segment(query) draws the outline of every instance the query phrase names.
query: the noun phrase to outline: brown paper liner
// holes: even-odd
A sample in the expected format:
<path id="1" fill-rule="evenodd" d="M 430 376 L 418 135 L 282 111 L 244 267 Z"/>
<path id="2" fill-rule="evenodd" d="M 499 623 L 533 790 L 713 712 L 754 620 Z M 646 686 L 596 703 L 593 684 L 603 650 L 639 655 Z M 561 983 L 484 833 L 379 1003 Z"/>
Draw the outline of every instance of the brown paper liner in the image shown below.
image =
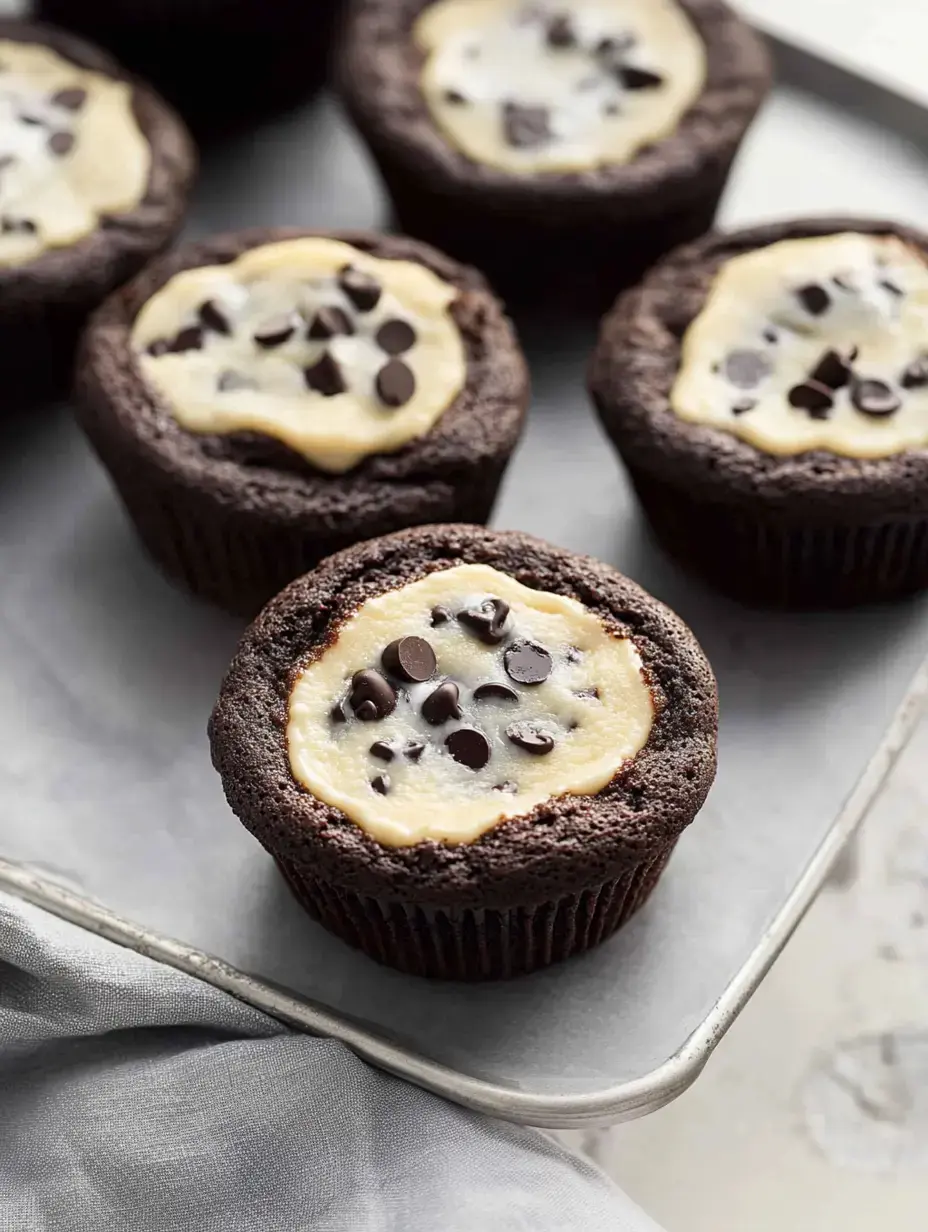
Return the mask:
<path id="1" fill-rule="evenodd" d="M 608 938 L 640 908 L 651 893 L 671 855 L 675 842 L 657 855 L 629 870 L 621 877 L 560 900 L 505 910 L 454 910 L 360 896 L 318 880 L 280 859 L 277 863 L 300 903 L 322 926 L 378 962 L 413 975 L 437 979 L 468 981 L 498 980 L 526 974 L 584 952 Z"/>
<path id="2" fill-rule="evenodd" d="M 842 607 L 899 598 L 928 588 L 928 518 L 901 518 L 873 524 L 796 525 L 754 517 L 742 510 L 697 500 L 681 490 L 628 467 L 638 496 L 659 543 L 681 564 L 729 596 L 753 605 L 786 608 L 819 608 Z"/>

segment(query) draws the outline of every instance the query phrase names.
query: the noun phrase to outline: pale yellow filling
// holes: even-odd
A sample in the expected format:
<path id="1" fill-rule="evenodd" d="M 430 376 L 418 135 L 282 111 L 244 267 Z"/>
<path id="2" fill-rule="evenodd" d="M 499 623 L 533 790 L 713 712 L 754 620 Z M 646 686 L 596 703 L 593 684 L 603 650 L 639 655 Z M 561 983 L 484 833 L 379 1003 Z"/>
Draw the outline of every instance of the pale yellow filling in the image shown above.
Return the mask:
<path id="1" fill-rule="evenodd" d="M 465 387 L 467 362 L 462 338 L 450 311 L 458 290 L 415 262 L 378 259 L 340 241 L 311 237 L 279 242 L 252 249 L 232 263 L 183 271 L 166 283 L 143 307 L 133 327 L 132 342 L 147 381 L 158 390 L 181 425 L 192 433 L 258 432 L 281 441 L 321 470 L 343 473 L 373 453 L 392 452 L 429 431 Z M 377 374 L 391 358 L 375 341 L 379 328 L 390 320 L 403 320 L 415 330 L 415 345 L 397 358 L 412 371 L 416 388 L 410 399 L 396 409 L 384 405 L 376 391 Z M 154 356 L 147 351 L 154 343 L 176 337 L 181 329 L 198 326 L 200 308 L 207 301 L 218 307 L 230 325 L 229 334 L 206 329 L 201 348 Z M 373 311 L 357 312 L 338 284 L 339 272 L 347 266 L 374 276 L 383 291 Z M 337 363 L 345 383 L 345 391 L 328 397 L 307 386 L 305 372 L 326 353 Z M 354 333 L 318 340 L 308 337 L 309 326 L 319 309 L 335 306 L 352 317 Z M 285 315 L 295 324 L 292 336 L 282 345 L 264 349 L 254 339 L 266 323 Z M 231 388 L 222 388 L 224 374 L 234 374 Z"/>
<path id="2" fill-rule="evenodd" d="M 47 250 L 74 244 L 96 230 L 102 216 L 124 213 L 137 207 L 147 192 L 152 152 L 134 117 L 131 86 L 76 66 L 45 46 L 0 39 L 0 266 L 15 266 L 28 262 Z M 80 105 L 69 107 L 53 100 L 65 90 L 85 92 Z M 53 145 L 68 146 L 64 153 L 56 153 Z"/>
<path id="3" fill-rule="evenodd" d="M 420 85 L 431 113 L 447 139 L 471 159 L 516 175 L 589 170 L 606 164 L 627 164 L 642 148 L 670 137 L 704 88 L 707 73 L 705 47 L 691 22 L 675 0 L 574 0 L 571 4 L 529 3 L 525 0 L 439 0 L 425 9 L 414 26 L 414 39 L 426 54 Z M 551 140 L 520 149 L 506 140 L 503 107 L 510 103 L 549 109 Z M 628 38 L 635 40 L 622 55 L 622 63 L 654 72 L 662 79 L 657 87 L 627 89 L 614 68 L 616 61 L 594 51 L 603 40 Z M 546 35 L 547 23 L 560 15 L 567 17 L 575 38 L 571 46 L 551 46 Z"/>
<path id="4" fill-rule="evenodd" d="M 928 445 L 928 375 L 920 386 L 905 375 L 910 366 L 928 353 L 928 267 L 920 254 L 897 238 L 844 233 L 825 237 L 783 241 L 730 260 L 717 275 L 704 308 L 684 336 L 681 368 L 671 395 L 672 409 L 684 420 L 726 430 L 768 453 L 790 455 L 820 448 L 846 457 L 877 458 Z M 855 347 L 857 354 L 850 363 L 855 380 L 833 391 L 833 405 L 818 416 L 790 403 L 790 391 L 808 381 L 825 353 L 832 349 L 848 358 Z M 867 414 L 854 404 L 859 382 L 875 380 L 888 387 L 899 408 L 884 415 Z M 756 385 L 736 389 L 729 378 L 730 355 L 741 352 L 760 354 L 766 373 Z M 818 314 L 809 311 L 802 298 L 812 286 L 824 289 L 829 306 Z"/>
<path id="5" fill-rule="evenodd" d="M 314 796 L 339 809 L 382 845 L 405 846 L 429 839 L 454 843 L 472 842 L 503 819 L 525 813 L 550 797 L 598 793 L 648 741 L 655 705 L 634 644 L 609 632 L 598 618 L 573 599 L 529 588 L 485 565 L 463 565 L 441 571 L 365 603 L 339 630 L 336 642 L 298 674 L 290 695 L 287 740 L 292 773 Z M 454 618 L 433 628 L 430 612 L 438 604 L 455 614 L 474 600 L 491 596 L 509 603 L 512 634 L 547 649 L 554 666 L 544 683 L 516 686 L 518 701 L 476 701 L 473 689 L 488 680 L 512 685 L 504 666 L 505 645 L 488 646 Z M 392 714 L 373 722 L 360 722 L 346 705 L 347 723 L 333 723 L 330 713 L 334 702 L 344 698 L 358 669 L 381 669 L 381 653 L 388 644 L 405 635 L 426 638 L 437 655 L 437 672 L 430 682 L 408 686 Z M 477 771 L 455 761 L 444 746 L 448 734 L 460 727 L 477 727 L 491 743 L 489 763 Z M 421 717 L 422 702 L 445 677 L 459 682 L 463 717 L 434 728 Z M 508 727 L 529 720 L 553 738 L 554 749 L 543 757 L 520 749 L 505 735 Z M 417 763 L 399 755 L 387 765 L 370 755 L 374 741 L 388 741 L 401 748 L 412 739 L 427 745 Z M 390 777 L 390 793 L 381 796 L 371 783 L 382 772 Z"/>

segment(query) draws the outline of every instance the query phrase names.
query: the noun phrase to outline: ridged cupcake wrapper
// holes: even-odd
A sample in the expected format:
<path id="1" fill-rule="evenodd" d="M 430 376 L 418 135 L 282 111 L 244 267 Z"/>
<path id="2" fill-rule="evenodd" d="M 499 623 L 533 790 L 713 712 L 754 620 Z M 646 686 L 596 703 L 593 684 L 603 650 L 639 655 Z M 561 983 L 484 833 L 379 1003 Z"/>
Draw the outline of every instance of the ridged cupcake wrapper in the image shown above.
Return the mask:
<path id="1" fill-rule="evenodd" d="M 898 598 L 928 588 L 928 518 L 910 517 L 869 524 L 791 525 L 755 517 L 723 505 L 699 501 L 682 491 L 630 466 L 630 472 L 638 497 L 658 540 L 673 558 L 726 594 L 749 604 L 786 608 L 824 608 L 849 606 Z"/>
<path id="2" fill-rule="evenodd" d="M 508 910 L 447 910 L 396 901 L 377 900 L 339 889 L 278 859 L 278 865 L 303 908 L 326 929 L 380 963 L 416 976 L 459 981 L 479 981 L 504 979 L 531 972 L 586 951 L 608 938 L 645 903 L 672 854 L 674 844 L 633 868 L 619 878 L 556 901 Z"/>

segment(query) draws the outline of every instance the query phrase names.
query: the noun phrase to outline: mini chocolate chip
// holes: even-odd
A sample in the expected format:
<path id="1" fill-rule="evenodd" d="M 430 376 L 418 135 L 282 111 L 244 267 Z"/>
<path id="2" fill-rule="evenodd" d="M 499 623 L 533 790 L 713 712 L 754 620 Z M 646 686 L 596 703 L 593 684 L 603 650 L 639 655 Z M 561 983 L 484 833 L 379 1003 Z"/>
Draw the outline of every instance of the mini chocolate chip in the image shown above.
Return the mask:
<path id="1" fill-rule="evenodd" d="M 415 740 L 408 741 L 403 750 L 403 754 L 408 761 L 417 762 L 421 759 L 426 747 L 424 742 Z"/>
<path id="2" fill-rule="evenodd" d="M 345 335 L 349 336 L 355 333 L 354 325 L 346 312 L 338 306 L 323 306 L 316 313 L 309 327 L 307 336 L 314 340 L 323 340 L 338 335 Z"/>
<path id="3" fill-rule="evenodd" d="M 494 785 L 493 790 L 509 794 L 516 794 L 518 791 L 518 786 L 510 780 L 505 781 Z"/>
<path id="4" fill-rule="evenodd" d="M 462 712 L 459 702 L 459 687 L 455 682 L 447 680 L 437 687 L 422 704 L 421 711 L 422 716 L 430 725 L 437 726 L 453 718 L 459 720 L 462 716 Z"/>
<path id="5" fill-rule="evenodd" d="M 71 151 L 75 144 L 75 138 L 73 134 L 63 130 L 52 132 L 48 140 L 48 146 L 51 152 L 59 156 L 65 156 Z"/>
<path id="6" fill-rule="evenodd" d="M 279 314 L 268 319 L 257 328 L 253 335 L 253 340 L 256 345 L 264 349 L 270 349 L 281 345 L 289 340 L 295 332 L 296 324 L 292 314 Z"/>
<path id="7" fill-rule="evenodd" d="M 229 335 L 233 332 L 230 323 L 219 307 L 210 299 L 201 304 L 198 313 L 202 325 L 206 328 L 222 335 Z"/>
<path id="8" fill-rule="evenodd" d="M 726 357 L 724 365 L 725 375 L 730 383 L 741 389 L 749 389 L 755 387 L 770 373 L 771 367 L 770 362 L 764 354 L 758 351 L 743 349 L 733 351 Z"/>
<path id="9" fill-rule="evenodd" d="M 509 146 L 519 149 L 537 148 L 548 143 L 552 137 L 550 126 L 550 113 L 548 107 L 525 105 L 510 101 L 503 104 L 502 115 L 504 138 Z"/>
<path id="10" fill-rule="evenodd" d="M 518 693 L 506 683 L 489 682 L 479 685 L 473 692 L 474 701 L 496 700 L 509 701 L 513 702 L 518 700 Z"/>
<path id="11" fill-rule="evenodd" d="M 462 106 L 468 104 L 468 99 L 459 91 L 455 89 L 446 89 L 443 95 L 445 102 L 454 106 Z"/>
<path id="12" fill-rule="evenodd" d="M 29 219 L 20 219 L 5 217 L 2 220 L 2 231 L 6 234 L 34 234 L 38 231 L 36 223 Z"/>
<path id="13" fill-rule="evenodd" d="M 629 65 L 622 65 L 617 69 L 617 74 L 623 86 L 630 91 L 660 88 L 665 83 L 662 75 L 654 71 Z"/>
<path id="14" fill-rule="evenodd" d="M 406 636 L 392 642 L 384 650 L 381 657 L 382 666 L 389 672 L 407 682 L 420 683 L 427 681 L 436 671 L 437 663 L 435 652 L 429 642 L 417 636 Z"/>
<path id="15" fill-rule="evenodd" d="M 389 793 L 391 786 L 391 781 L 389 775 L 385 774 L 380 774 L 371 780 L 371 786 L 374 791 L 381 795 L 385 796 Z"/>
<path id="16" fill-rule="evenodd" d="M 811 283 L 798 288 L 795 293 L 802 305 L 811 315 L 818 316 L 826 312 L 831 303 L 831 299 L 826 289 L 817 283 Z"/>
<path id="17" fill-rule="evenodd" d="M 181 329 L 171 342 L 169 348 L 172 353 L 182 353 L 192 350 L 202 349 L 203 343 L 203 330 L 198 326 L 192 326 Z"/>
<path id="18" fill-rule="evenodd" d="M 743 398 L 734 403 L 731 408 L 733 415 L 738 416 L 748 413 L 754 409 L 758 404 L 757 400 L 752 398 Z"/>
<path id="19" fill-rule="evenodd" d="M 335 359 L 326 350 L 315 364 L 304 370 L 304 377 L 307 387 L 327 397 L 335 396 L 345 392 L 346 387 L 341 369 Z"/>
<path id="20" fill-rule="evenodd" d="M 232 369 L 226 369 L 219 376 L 217 382 L 217 391 L 222 392 L 229 392 L 245 390 L 256 390 L 258 386 L 254 379 Z"/>
<path id="21" fill-rule="evenodd" d="M 879 418 L 891 415 L 901 408 L 901 399 L 888 383 L 875 379 L 858 379 L 853 382 L 851 393 L 852 404 L 860 413 Z"/>
<path id="22" fill-rule="evenodd" d="M 147 354 L 153 357 L 160 357 L 170 352 L 171 348 L 170 343 L 165 339 L 156 339 L 146 347 Z"/>
<path id="23" fill-rule="evenodd" d="M 369 750 L 370 754 L 379 760 L 389 763 L 393 761 L 396 755 L 394 748 L 386 741 L 382 740 L 378 740 L 371 745 Z"/>
<path id="24" fill-rule="evenodd" d="M 788 394 L 788 401 L 790 405 L 798 409 L 805 410 L 812 418 L 819 419 L 827 418 L 834 404 L 832 392 L 825 387 L 807 380 L 791 388 Z"/>
<path id="25" fill-rule="evenodd" d="M 928 383 L 928 354 L 923 354 L 911 363 L 903 372 L 899 381 L 904 389 L 916 389 L 925 387 Z"/>
<path id="26" fill-rule="evenodd" d="M 580 699 L 587 700 L 598 700 L 600 696 L 599 689 L 595 686 L 589 687 L 576 691 L 575 696 Z"/>
<path id="27" fill-rule="evenodd" d="M 852 374 L 850 364 L 835 350 L 829 349 L 823 355 L 811 373 L 810 380 L 831 390 L 837 390 L 843 388 L 849 383 Z"/>
<path id="28" fill-rule="evenodd" d="M 474 728 L 463 727 L 449 734 L 445 741 L 445 747 L 456 761 L 475 771 L 483 768 L 489 762 L 491 755 L 491 746 L 484 733 Z"/>
<path id="29" fill-rule="evenodd" d="M 560 13 L 551 17 L 546 30 L 546 40 L 548 45 L 553 48 L 560 49 L 570 48 L 576 45 L 576 34 L 568 14 Z"/>
<path id="30" fill-rule="evenodd" d="M 531 722 L 526 721 L 514 724 L 507 728 L 506 733 L 508 740 L 525 751 L 535 755 L 546 755 L 553 750 L 555 742 L 553 737 Z"/>
<path id="31" fill-rule="evenodd" d="M 53 94 L 50 100 L 52 104 L 73 112 L 79 111 L 87 100 L 87 91 L 80 87 L 71 87 L 62 89 Z"/>
<path id="32" fill-rule="evenodd" d="M 431 623 L 432 627 L 437 627 L 448 622 L 452 616 L 452 612 L 447 608 L 439 605 L 433 608 L 431 612 Z"/>
<path id="33" fill-rule="evenodd" d="M 382 324 L 376 333 L 375 341 L 382 350 L 391 355 L 399 355 L 409 350 L 415 345 L 417 338 L 416 332 L 408 322 L 398 319 L 391 319 Z"/>
<path id="34" fill-rule="evenodd" d="M 377 306 L 382 294 L 382 288 L 378 281 L 371 275 L 348 264 L 341 269 L 338 275 L 338 284 L 342 290 L 358 311 L 364 313 L 371 311 Z"/>
<path id="35" fill-rule="evenodd" d="M 375 669 L 365 669 L 355 673 L 352 679 L 352 687 L 347 701 L 357 717 L 363 721 L 371 721 L 383 719 L 395 709 L 397 698 L 396 692 L 385 678 Z"/>
<path id="36" fill-rule="evenodd" d="M 348 721 L 342 703 L 339 702 L 334 704 L 329 713 L 330 721 L 335 724 L 342 724 Z"/>
<path id="37" fill-rule="evenodd" d="M 525 685 L 535 685 L 544 682 L 550 675 L 553 665 L 551 656 L 544 648 L 528 642 L 521 642 L 508 647 L 504 655 L 504 664 L 507 675 L 517 683 Z"/>
<path id="38" fill-rule="evenodd" d="M 392 359 L 381 368 L 376 377 L 375 386 L 378 397 L 385 406 L 392 408 L 398 408 L 406 404 L 413 397 L 416 387 L 415 377 L 412 371 L 402 360 Z"/>
<path id="39" fill-rule="evenodd" d="M 904 297 L 904 291 L 896 284 L 886 277 L 880 281 L 880 285 L 888 292 L 895 297 Z"/>
<path id="40" fill-rule="evenodd" d="M 486 644 L 495 645 L 504 640 L 507 632 L 507 623 L 510 609 L 508 604 L 497 598 L 488 598 L 483 600 L 475 607 L 465 609 L 458 613 L 457 620 L 473 632 Z"/>
<path id="41" fill-rule="evenodd" d="M 763 331 L 762 338 L 770 344 L 776 344 L 779 340 L 778 334 L 772 328 L 768 328 Z"/>

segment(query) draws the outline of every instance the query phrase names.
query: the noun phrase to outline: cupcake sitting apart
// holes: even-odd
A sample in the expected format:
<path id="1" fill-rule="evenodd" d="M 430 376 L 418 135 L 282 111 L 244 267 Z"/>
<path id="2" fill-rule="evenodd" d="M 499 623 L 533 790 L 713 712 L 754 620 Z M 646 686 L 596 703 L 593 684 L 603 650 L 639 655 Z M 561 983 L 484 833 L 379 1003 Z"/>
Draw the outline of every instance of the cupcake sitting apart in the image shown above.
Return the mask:
<path id="1" fill-rule="evenodd" d="M 670 256 L 634 291 L 622 297 L 605 320 L 591 371 L 591 389 L 605 426 L 618 448 L 659 541 L 682 563 L 734 597 L 768 606 L 839 606 L 895 597 L 928 587 L 928 236 L 888 223 L 817 219 L 711 236 Z"/>
<path id="2" fill-rule="evenodd" d="M 603 307 L 668 249 L 709 229 L 738 146 L 769 85 L 769 67 L 764 49 L 746 25 L 717 0 L 541 0 L 357 0 L 348 23 L 340 76 L 347 104 L 383 175 L 402 228 L 478 265 L 504 297 L 551 309 Z"/>
<path id="3" fill-rule="evenodd" d="M 333 551 L 383 532 L 434 521 L 486 521 L 522 425 L 529 392 L 527 369 L 511 327 L 479 274 L 414 241 L 371 234 L 314 235 L 292 230 L 262 229 L 219 237 L 183 247 L 153 265 L 99 309 L 86 333 L 78 375 L 79 416 L 150 552 L 171 576 L 232 611 L 252 614 L 285 584 Z"/>
<path id="4" fill-rule="evenodd" d="M 195 152 L 185 129 L 174 113 L 144 85 L 126 78 L 118 66 L 96 48 L 48 27 L 0 20 L 0 367 L 7 406 L 65 394 L 69 385 L 76 339 L 90 311 L 171 242 L 180 228 L 196 164 Z"/>
<path id="5" fill-rule="evenodd" d="M 532 970 L 588 949 L 614 932 L 648 897 L 682 832 L 703 804 L 715 772 L 717 706 L 714 677 L 691 633 L 668 609 L 612 569 L 523 535 L 447 525 L 419 528 L 362 544 L 333 556 L 274 600 L 243 638 L 209 725 L 213 756 L 232 809 L 276 859 L 305 908 L 327 928 L 380 961 L 416 974 L 459 979 L 498 978 Z"/>

